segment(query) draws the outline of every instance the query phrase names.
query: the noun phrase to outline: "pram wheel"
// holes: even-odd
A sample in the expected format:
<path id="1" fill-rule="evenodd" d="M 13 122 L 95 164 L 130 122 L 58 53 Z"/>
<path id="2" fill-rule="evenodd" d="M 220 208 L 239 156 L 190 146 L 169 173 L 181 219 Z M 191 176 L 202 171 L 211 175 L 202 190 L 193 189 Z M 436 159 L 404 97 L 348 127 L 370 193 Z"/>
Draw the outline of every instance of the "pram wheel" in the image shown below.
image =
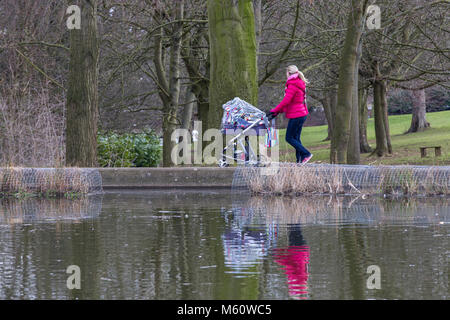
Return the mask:
<path id="1" fill-rule="evenodd" d="M 218 166 L 221 167 L 227 167 L 230 165 L 224 160 L 222 159 L 218 161 Z"/>

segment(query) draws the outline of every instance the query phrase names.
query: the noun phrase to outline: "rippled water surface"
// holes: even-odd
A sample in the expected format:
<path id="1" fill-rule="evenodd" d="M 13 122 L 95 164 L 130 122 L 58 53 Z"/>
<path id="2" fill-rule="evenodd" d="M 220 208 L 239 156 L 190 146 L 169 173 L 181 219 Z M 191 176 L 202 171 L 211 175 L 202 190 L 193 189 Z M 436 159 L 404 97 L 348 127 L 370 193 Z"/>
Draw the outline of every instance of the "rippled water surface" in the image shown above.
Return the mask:
<path id="1" fill-rule="evenodd" d="M 80 200 L 0 200 L 0 299 L 331 299 L 449 299 L 450 201 L 442 198 L 386 200 L 378 198 L 252 198 L 221 190 L 195 191 L 150 191 L 122 190 Z M 66 283 L 69 276 L 65 271 L 69 265 L 78 265 L 81 271 L 81 289 L 68 290 Z M 381 289 L 370 289 L 367 285 L 370 275 L 366 269 L 372 265 L 379 266 Z"/>

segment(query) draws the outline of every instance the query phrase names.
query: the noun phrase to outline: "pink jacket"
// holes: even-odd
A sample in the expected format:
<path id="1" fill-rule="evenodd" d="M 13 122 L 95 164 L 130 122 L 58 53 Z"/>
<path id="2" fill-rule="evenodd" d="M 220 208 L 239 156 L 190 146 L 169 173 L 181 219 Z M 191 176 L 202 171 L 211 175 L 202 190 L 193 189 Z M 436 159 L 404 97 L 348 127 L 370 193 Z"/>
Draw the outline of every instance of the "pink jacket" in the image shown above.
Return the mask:
<path id="1" fill-rule="evenodd" d="M 287 79 L 286 85 L 285 96 L 278 106 L 269 111 L 276 113 L 285 113 L 287 119 L 291 119 L 305 116 L 309 113 L 307 107 L 304 103 L 305 95 L 305 89 L 306 87 L 305 82 L 298 77 Z"/>
<path id="2" fill-rule="evenodd" d="M 281 248 L 274 248 L 274 257 L 276 262 L 283 267 L 288 279 L 288 283 L 289 293 L 291 296 L 301 298 L 299 295 L 304 295 L 308 294 L 308 286 L 307 286 L 309 274 L 308 269 L 310 254 L 309 246 L 304 245 L 300 246 L 292 246 Z"/>

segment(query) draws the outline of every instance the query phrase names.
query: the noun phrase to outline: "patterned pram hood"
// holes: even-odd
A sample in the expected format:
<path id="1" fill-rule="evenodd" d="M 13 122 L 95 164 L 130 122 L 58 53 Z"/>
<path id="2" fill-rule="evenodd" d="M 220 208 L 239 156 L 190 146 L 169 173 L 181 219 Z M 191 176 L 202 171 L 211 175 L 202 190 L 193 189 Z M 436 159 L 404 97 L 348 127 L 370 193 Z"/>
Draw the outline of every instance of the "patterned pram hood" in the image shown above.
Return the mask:
<path id="1" fill-rule="evenodd" d="M 244 129 L 256 122 L 261 120 L 265 117 L 265 113 L 247 102 L 237 97 L 230 101 L 229 101 L 223 105 L 224 112 L 222 120 L 222 130 L 227 129 Z"/>

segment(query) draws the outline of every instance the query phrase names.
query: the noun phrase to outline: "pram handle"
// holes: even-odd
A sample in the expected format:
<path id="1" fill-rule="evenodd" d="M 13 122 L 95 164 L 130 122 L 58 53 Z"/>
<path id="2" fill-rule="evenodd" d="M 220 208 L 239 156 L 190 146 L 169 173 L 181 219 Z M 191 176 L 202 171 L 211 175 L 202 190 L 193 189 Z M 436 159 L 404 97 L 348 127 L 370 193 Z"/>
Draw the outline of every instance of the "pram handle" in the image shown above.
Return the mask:
<path id="1" fill-rule="evenodd" d="M 224 151 L 228 150 L 227 149 L 231 144 L 233 142 L 237 140 L 243 135 L 245 135 L 245 134 L 256 126 L 261 124 L 265 122 L 266 118 L 269 121 L 271 121 L 276 115 L 272 118 L 264 117 L 262 119 L 255 122 L 241 132 L 236 136 L 229 141 L 228 140 L 228 145 L 222 150 Z"/>
<path id="2" fill-rule="evenodd" d="M 271 112 L 267 112 L 266 115 L 268 121 L 271 121 L 276 118 L 278 114 Z"/>

